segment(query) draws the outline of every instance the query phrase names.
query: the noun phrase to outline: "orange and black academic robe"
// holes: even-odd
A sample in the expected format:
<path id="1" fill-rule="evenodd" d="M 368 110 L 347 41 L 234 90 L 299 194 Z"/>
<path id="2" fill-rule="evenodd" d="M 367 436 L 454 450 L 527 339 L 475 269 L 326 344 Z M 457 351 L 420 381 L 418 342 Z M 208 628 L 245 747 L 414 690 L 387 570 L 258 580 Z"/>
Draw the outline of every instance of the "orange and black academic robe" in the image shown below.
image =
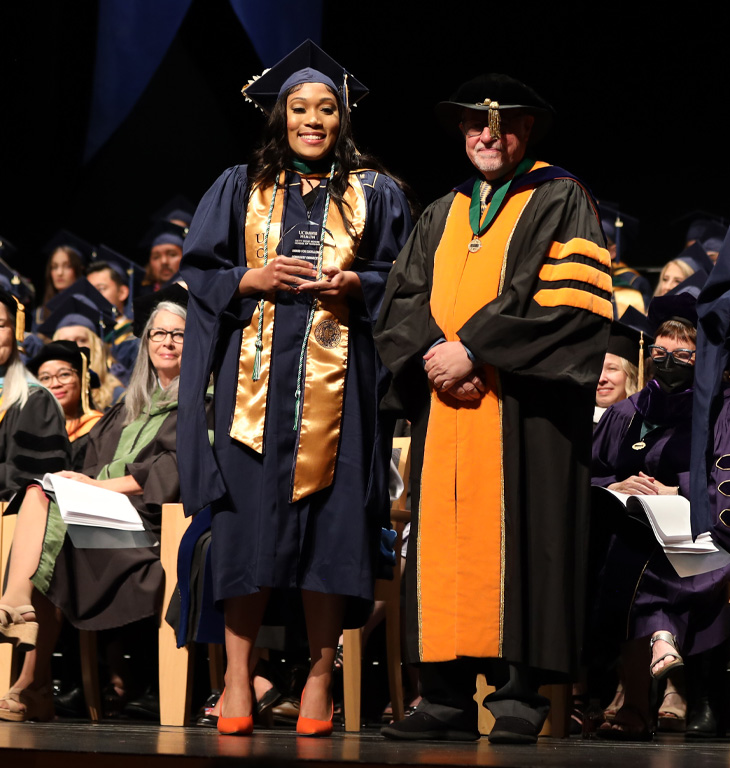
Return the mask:
<path id="1" fill-rule="evenodd" d="M 461 657 L 494 657 L 562 673 L 574 672 L 580 647 L 590 471 L 591 417 L 612 314 L 610 261 L 591 199 L 576 179 L 560 169 L 539 163 L 515 182 L 492 225 L 481 238 L 481 248 L 472 254 L 467 247 L 472 235 L 467 212 L 473 179 L 429 206 L 391 272 L 376 332 L 377 347 L 394 380 L 383 406 L 403 410 L 413 423 L 413 507 L 416 513 L 408 556 L 408 647 L 411 660 L 446 661 Z M 461 402 L 447 394 L 430 390 L 422 361 L 423 354 L 439 339 L 462 341 L 475 357 L 489 390 L 478 404 Z"/>

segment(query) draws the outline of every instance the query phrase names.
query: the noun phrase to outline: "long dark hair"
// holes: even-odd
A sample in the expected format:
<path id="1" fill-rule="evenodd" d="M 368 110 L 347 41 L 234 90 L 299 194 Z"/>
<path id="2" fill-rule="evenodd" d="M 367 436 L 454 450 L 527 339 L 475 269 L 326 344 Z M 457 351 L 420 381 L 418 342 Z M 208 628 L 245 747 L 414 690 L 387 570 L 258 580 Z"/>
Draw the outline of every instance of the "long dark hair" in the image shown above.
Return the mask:
<path id="1" fill-rule="evenodd" d="M 45 276 L 45 286 L 43 304 L 44 310 L 47 302 L 60 292 L 53 285 L 51 274 L 53 258 L 60 251 L 68 256 L 70 265 L 74 272 L 76 280 L 84 275 L 84 265 L 82 260 L 76 250 L 69 246 L 65 245 L 61 245 L 53 250 L 46 263 Z"/>
<path id="2" fill-rule="evenodd" d="M 266 187 L 272 185 L 282 171 L 291 166 L 291 161 L 295 155 L 289 145 L 287 131 L 287 99 L 290 94 L 299 90 L 303 84 L 291 86 L 277 101 L 265 127 L 262 142 L 255 151 L 248 168 L 248 175 L 252 190 L 256 186 Z M 339 94 L 327 85 L 336 100 L 340 122 L 338 135 L 333 151 L 328 159 L 334 159 L 336 163 L 335 173 L 329 188 L 332 199 L 337 206 L 348 231 L 353 234 L 350 219 L 345 210 L 345 206 L 350 207 L 344 197 L 348 186 L 350 173 L 359 169 L 368 169 L 389 175 L 408 194 L 407 187 L 398 179 L 388 172 L 380 161 L 372 155 L 359 153 L 354 142 L 349 111 L 344 106 Z"/>

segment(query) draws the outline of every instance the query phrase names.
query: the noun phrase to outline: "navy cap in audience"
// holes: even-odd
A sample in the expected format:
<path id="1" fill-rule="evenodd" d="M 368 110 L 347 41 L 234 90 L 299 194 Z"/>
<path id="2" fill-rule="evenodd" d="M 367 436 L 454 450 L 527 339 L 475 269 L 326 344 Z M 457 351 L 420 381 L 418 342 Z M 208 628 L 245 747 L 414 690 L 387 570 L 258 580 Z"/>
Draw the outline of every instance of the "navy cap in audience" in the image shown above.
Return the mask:
<path id="1" fill-rule="evenodd" d="M 142 296 L 136 299 L 134 303 L 134 317 L 133 332 L 136 337 L 141 337 L 145 326 L 157 305 L 164 301 L 169 301 L 187 307 L 188 299 L 189 295 L 187 289 L 179 283 L 172 283 L 153 293 Z"/>
<path id="2" fill-rule="evenodd" d="M 84 239 L 66 230 L 60 230 L 46 244 L 43 249 L 44 254 L 52 255 L 58 248 L 65 247 L 72 249 L 79 257 L 84 264 L 87 264 L 93 257 L 95 253 L 95 247 Z"/>
<path id="3" fill-rule="evenodd" d="M 183 195 L 178 194 L 166 202 L 151 218 L 154 221 L 162 220 L 180 225 L 185 227 L 189 227 L 193 217 L 196 207 L 188 198 Z"/>
<path id="4" fill-rule="evenodd" d="M 110 302 L 84 277 L 75 281 L 72 285 L 49 300 L 47 304 L 48 310 L 52 313 L 56 311 L 59 307 L 63 307 L 70 296 L 75 296 L 82 297 L 96 307 L 99 313 L 109 318 L 114 319 L 118 314 L 116 307 Z"/>
<path id="5" fill-rule="evenodd" d="M 649 344 L 653 343 L 653 328 L 648 318 L 633 307 L 629 305 L 619 320 L 613 320 L 611 327 L 607 352 L 623 358 L 637 366 L 640 362 L 640 350 L 643 339 L 644 349 Z"/>
<path id="6" fill-rule="evenodd" d="M 268 116 L 281 95 L 290 87 L 307 82 L 324 83 L 339 93 L 345 106 L 349 107 L 353 105 L 368 93 L 367 88 L 313 42 L 308 39 L 260 76 L 251 80 L 241 89 L 246 100 L 254 103 Z"/>
<path id="7" fill-rule="evenodd" d="M 0 285 L 7 291 L 14 295 L 24 306 L 29 307 L 32 305 L 35 297 L 35 289 L 31 282 L 14 269 L 2 258 L 0 258 Z"/>
<path id="8" fill-rule="evenodd" d="M 615 260 L 620 261 L 630 247 L 638 238 L 639 226 L 639 219 L 620 210 L 618 203 L 606 200 L 600 200 L 598 206 L 601 224 L 609 244 L 615 243 L 616 247 Z"/>
<path id="9" fill-rule="evenodd" d="M 696 309 L 697 299 L 708 277 L 704 270 L 700 270 L 692 275 L 663 296 L 655 297 L 649 305 L 648 318 L 651 325 L 655 330 L 664 322 L 670 319 L 680 319 L 696 327 L 697 323 L 697 313 Z"/>
<path id="10" fill-rule="evenodd" d="M 51 314 L 38 329 L 39 334 L 51 337 L 58 329 L 74 325 L 82 326 L 90 330 L 103 339 L 114 330 L 115 318 L 113 314 L 101 310 L 94 301 L 81 294 L 70 294 L 68 288 L 64 293 L 63 301 L 59 303 Z M 84 280 L 92 288 L 88 282 Z"/>
<path id="11" fill-rule="evenodd" d="M 695 272 L 702 270 L 708 275 L 712 270 L 714 263 L 703 246 L 699 241 L 696 241 L 685 248 L 675 259 L 683 261 L 689 265 Z"/>
<path id="12" fill-rule="evenodd" d="M 142 242 L 142 246 L 148 250 L 160 245 L 171 244 L 182 248 L 184 240 L 188 232 L 188 228 L 168 221 L 161 220 L 155 223 L 145 236 Z"/>

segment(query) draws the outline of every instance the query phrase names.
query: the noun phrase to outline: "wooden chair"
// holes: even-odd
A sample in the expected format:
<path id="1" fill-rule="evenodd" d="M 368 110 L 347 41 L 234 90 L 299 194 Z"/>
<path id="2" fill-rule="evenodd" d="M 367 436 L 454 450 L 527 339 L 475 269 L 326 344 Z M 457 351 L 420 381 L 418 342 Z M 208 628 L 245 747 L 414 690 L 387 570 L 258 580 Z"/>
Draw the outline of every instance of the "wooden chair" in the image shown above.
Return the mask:
<path id="1" fill-rule="evenodd" d="M 177 561 L 180 542 L 191 520 L 185 517 L 182 503 L 169 503 L 162 506 L 160 559 L 164 574 L 164 594 L 158 628 L 160 717 L 161 725 L 185 726 L 189 714 L 192 685 L 192 671 L 193 649 L 186 646 L 178 648 L 174 629 L 163 619 L 177 583 Z M 83 687 L 90 719 L 95 722 L 101 719 L 101 706 L 95 631 L 80 631 Z M 222 646 L 209 645 L 211 663 L 211 681 L 214 688 L 222 689 Z"/>
<path id="2" fill-rule="evenodd" d="M 0 582 L 4 588 L 4 581 L 8 563 L 10 549 L 17 519 L 17 515 L 3 516 L 8 502 L 0 502 Z M 13 645 L 4 642 L 0 647 L 0 689 L 3 693 L 9 689 L 17 675 L 17 655 L 13 651 Z"/>
<path id="3" fill-rule="evenodd" d="M 401 537 L 404 526 L 410 519 L 410 513 L 406 508 L 410 467 L 410 438 L 394 438 L 393 447 L 400 450 L 398 470 L 404 484 L 402 495 L 391 504 L 391 521 L 398 535 L 394 545 L 396 556 L 392 580 L 375 580 L 375 600 L 385 601 L 385 620 L 388 679 L 394 720 L 403 720 L 404 714 L 401 668 L 400 595 L 401 573 Z M 362 662 L 362 637 L 360 629 L 343 631 L 343 675 L 345 731 L 359 732 L 361 727 L 361 684 Z"/>

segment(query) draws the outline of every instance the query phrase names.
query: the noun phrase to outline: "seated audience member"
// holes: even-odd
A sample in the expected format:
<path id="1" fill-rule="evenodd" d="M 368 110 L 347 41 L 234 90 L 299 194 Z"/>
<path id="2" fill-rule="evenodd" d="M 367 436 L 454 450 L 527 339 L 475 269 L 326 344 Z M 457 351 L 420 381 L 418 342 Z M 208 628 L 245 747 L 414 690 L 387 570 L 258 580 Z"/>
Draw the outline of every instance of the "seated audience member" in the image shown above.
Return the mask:
<path id="1" fill-rule="evenodd" d="M 87 272 L 87 279 L 117 311 L 113 332 L 107 334 L 106 340 L 112 345 L 110 351 L 112 359 L 111 371 L 126 387 L 139 350 L 139 340 L 133 334 L 132 329 L 134 296 L 138 294 L 144 275 L 144 270 L 132 261 L 102 244 L 99 249 L 99 256 L 103 261 L 93 261 Z"/>
<path id="2" fill-rule="evenodd" d="M 722 644 L 730 634 L 726 569 L 680 579 L 648 528 L 625 518 L 617 521 L 601 575 L 595 618 L 598 624 L 588 634 L 603 640 L 613 633 L 611 625 L 629 627 L 626 639 L 635 641 L 625 646 L 622 656 L 624 679 L 624 702 L 611 724 L 602 725 L 598 736 L 619 739 L 651 738 L 652 724 L 649 709 L 649 679 L 644 662 L 650 647 L 650 676 L 658 680 L 670 676 L 673 684 L 660 708 L 682 720 L 684 707 L 675 673 L 684 663 L 682 656 L 698 655 Z M 630 495 L 689 495 L 689 455 L 696 337 L 694 299 L 687 293 L 662 297 L 654 301 L 649 314 L 669 318 L 657 327 L 655 344 L 649 347 L 656 377 L 639 393 L 609 408 L 595 431 L 592 469 L 593 484 Z M 606 516 L 601 509 L 593 513 Z"/>
<path id="3" fill-rule="evenodd" d="M 64 426 L 62 411 L 54 397 L 32 379 L 21 362 L 16 339 L 16 323 L 19 331 L 24 323 L 23 308 L 12 295 L 0 288 L 0 500 L 7 500 L 34 478 L 65 469 L 70 465 L 70 449 Z M 5 615 L 0 610 L 0 629 Z"/>
<path id="4" fill-rule="evenodd" d="M 125 390 L 121 382 L 110 370 L 108 346 L 102 340 L 113 327 L 115 319 L 108 309 L 109 303 L 84 279 L 78 283 L 84 286 L 85 291 L 93 291 L 96 295 L 94 300 L 81 293 L 76 293 L 76 284 L 52 303 L 52 314 L 38 329 L 38 333 L 52 337 L 52 341 L 70 341 L 90 350 L 90 368 L 98 374 L 99 386 L 91 390 L 96 407 L 103 412 L 119 400 Z"/>
<path id="5" fill-rule="evenodd" d="M 0 719 L 19 721 L 32 719 L 49 720 L 54 715 L 50 659 L 59 628 L 56 609 L 80 630 L 102 630 L 123 626 L 156 614 L 160 607 L 162 576 L 158 546 L 132 546 L 111 549 L 75 547 L 55 503 L 36 485 L 29 485 L 20 506 L 7 580 L 1 600 L 0 641 L 13 642 L 28 651 L 19 678 L 0 702 Z M 176 452 L 177 395 L 186 311 L 183 305 L 161 300 L 137 319 L 144 324 L 140 354 L 125 402 L 114 406 L 91 431 L 83 473 L 66 471 L 59 474 L 78 482 L 126 494 L 139 513 L 149 534 L 159 535 L 161 505 L 179 499 Z"/>
<path id="6" fill-rule="evenodd" d="M 611 332 L 602 370 L 597 387 L 594 415 L 594 426 L 598 422 L 608 407 L 636 393 L 644 384 L 644 362 L 648 346 L 653 340 L 647 318 L 633 307 L 628 307 L 620 320 L 614 320 L 611 327 Z"/>
<path id="7" fill-rule="evenodd" d="M 695 270 L 686 260 L 674 259 L 666 263 L 661 271 L 656 288 L 654 292 L 655 297 L 663 296 L 671 290 L 676 287 L 694 274 Z"/>
<path id="8" fill-rule="evenodd" d="M 64 412 L 72 456 L 71 469 L 79 472 L 83 466 L 89 432 L 104 414 L 94 409 L 90 394 L 91 387 L 99 388 L 98 376 L 89 369 L 90 350 L 69 341 L 55 341 L 45 346 L 38 355 L 28 363 L 28 370 L 55 396 Z"/>
<path id="9" fill-rule="evenodd" d="M 686 245 L 690 246 L 694 243 L 700 243 L 713 263 L 717 261 L 720 249 L 728 231 L 727 220 L 712 215 L 698 212 L 699 215 L 692 219 L 685 236 Z"/>
<path id="10" fill-rule="evenodd" d="M 93 246 L 77 236 L 67 231 L 61 231 L 45 246 L 45 251 L 49 254 L 45 272 L 45 281 L 42 302 L 35 312 L 33 327 L 34 331 L 51 314 L 47 305 L 54 297 L 71 286 L 74 282 L 83 276 L 86 262 L 90 259 L 94 251 Z"/>
<path id="11" fill-rule="evenodd" d="M 141 284 L 146 287 L 147 292 L 156 291 L 173 280 L 178 273 L 183 251 L 183 243 L 187 233 L 187 228 L 181 227 L 177 224 L 166 221 L 159 221 L 152 229 L 146 240 L 150 249 L 145 277 Z"/>

